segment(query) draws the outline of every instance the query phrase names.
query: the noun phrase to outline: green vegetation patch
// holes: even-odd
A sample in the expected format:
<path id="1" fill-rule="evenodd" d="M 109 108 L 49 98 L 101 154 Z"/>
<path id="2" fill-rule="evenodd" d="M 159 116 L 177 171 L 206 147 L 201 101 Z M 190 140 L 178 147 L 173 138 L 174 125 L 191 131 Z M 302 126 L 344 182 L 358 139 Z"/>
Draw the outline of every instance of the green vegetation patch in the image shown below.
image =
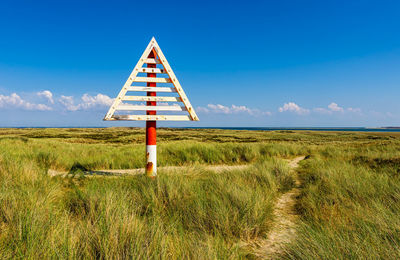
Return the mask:
<path id="1" fill-rule="evenodd" d="M 281 188 L 280 175 L 289 175 L 288 168 L 283 167 L 281 161 L 269 160 L 243 171 L 210 172 L 201 167 L 165 173 L 160 170 L 158 179 L 153 180 L 141 175 L 129 177 L 111 178 L 106 177 L 94 178 L 51 178 L 45 175 L 36 167 L 20 166 L 10 163 L 1 166 L 0 211 L 0 224 L 2 228 L 0 235 L 0 254 L 5 257 L 32 258 L 110 258 L 116 257 L 127 258 L 171 258 L 175 259 L 190 258 L 202 259 L 209 258 L 234 258 L 247 256 L 248 252 L 240 248 L 240 242 L 263 237 L 268 231 L 273 220 L 272 211 L 274 201 Z"/>
<path id="2" fill-rule="evenodd" d="M 400 259 L 400 165 L 400 133 L 369 133 L 290 131 L 243 131 L 208 129 L 158 129 L 158 159 L 159 176 L 155 181 L 141 175 L 126 177 L 86 177 L 82 173 L 87 170 L 128 169 L 144 167 L 144 130 L 137 128 L 107 128 L 103 129 L 0 129 L 0 257 L 5 258 L 91 258 L 224 259 L 251 258 L 253 254 L 247 245 L 265 239 L 274 221 L 273 206 L 279 196 L 292 188 L 296 178 L 282 159 L 302 155 L 306 156 L 298 172 L 302 184 L 295 208 L 300 215 L 295 238 L 286 244 L 284 254 L 276 257 L 295 259 L 380 259 Z M 207 166 L 250 164 L 250 167 L 213 173 Z M 68 171 L 74 178 L 51 177 L 46 173 L 50 170 Z M 187 166 L 172 172 L 163 170 L 162 166 Z"/>

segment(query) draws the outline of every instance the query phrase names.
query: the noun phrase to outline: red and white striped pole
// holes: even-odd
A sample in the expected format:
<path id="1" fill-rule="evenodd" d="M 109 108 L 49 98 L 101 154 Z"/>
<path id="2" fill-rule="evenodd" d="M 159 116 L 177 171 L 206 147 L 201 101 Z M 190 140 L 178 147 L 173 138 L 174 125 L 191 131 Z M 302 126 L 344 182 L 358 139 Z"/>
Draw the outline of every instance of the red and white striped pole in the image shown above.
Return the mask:
<path id="1" fill-rule="evenodd" d="M 154 178 L 157 174 L 157 166 L 156 135 L 156 121 L 146 121 L 146 172 L 147 176 Z M 155 59 L 156 57 L 155 52 L 156 51 L 152 50 L 147 58 Z M 156 106 L 156 101 L 147 101 L 147 106 Z M 156 111 L 147 110 L 146 113 L 148 115 L 156 115 Z M 156 68 L 156 64 L 147 64 L 147 68 Z M 156 73 L 147 73 L 147 77 L 156 77 Z M 156 96 L 156 92 L 147 92 L 147 96 Z M 150 87 L 156 87 L 156 83 L 149 83 L 148 81 L 147 86 Z"/>

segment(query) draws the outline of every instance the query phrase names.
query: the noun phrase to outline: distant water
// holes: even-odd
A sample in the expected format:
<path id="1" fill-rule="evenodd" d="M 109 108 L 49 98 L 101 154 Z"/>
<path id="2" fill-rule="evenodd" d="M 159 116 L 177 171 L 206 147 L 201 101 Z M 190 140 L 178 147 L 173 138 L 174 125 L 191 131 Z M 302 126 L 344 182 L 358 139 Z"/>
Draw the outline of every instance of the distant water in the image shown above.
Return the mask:
<path id="1" fill-rule="evenodd" d="M 297 131 L 295 130 L 314 131 L 337 131 L 360 132 L 400 132 L 400 127 L 396 127 L 378 128 L 354 127 L 331 127 L 333 128 L 327 127 L 166 127 L 169 128 L 196 129 L 215 129 L 238 130 L 243 130 L 266 131 L 273 131 L 280 130 L 280 131 L 284 130 L 291 131 L 289 130 Z M 88 126 L 84 127 L 4 127 L 7 128 L 18 128 L 22 129 L 29 128 L 105 128 L 103 127 Z"/>
<path id="2" fill-rule="evenodd" d="M 338 131 L 361 132 L 400 132 L 400 128 L 371 128 L 353 127 L 355 128 L 349 127 L 350 128 L 342 127 L 336 128 L 314 127 L 308 127 L 310 128 L 304 127 L 292 127 L 294 128 L 286 127 L 188 127 L 186 128 L 195 129 L 216 129 L 239 130 L 243 130 L 266 131 L 284 130 L 291 131 L 289 130 L 319 131 Z"/>

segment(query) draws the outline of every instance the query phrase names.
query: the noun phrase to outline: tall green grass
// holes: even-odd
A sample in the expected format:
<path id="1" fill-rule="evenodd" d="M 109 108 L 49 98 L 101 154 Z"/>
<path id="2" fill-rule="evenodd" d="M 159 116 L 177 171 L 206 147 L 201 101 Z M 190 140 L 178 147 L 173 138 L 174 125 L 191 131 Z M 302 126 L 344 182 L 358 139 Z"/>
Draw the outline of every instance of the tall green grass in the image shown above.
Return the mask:
<path id="1" fill-rule="evenodd" d="M 355 149 L 330 149 L 322 152 L 323 156 L 313 156 L 303 164 L 301 175 L 303 186 L 298 205 L 298 210 L 302 217 L 299 226 L 297 239 L 289 247 L 283 258 L 302 259 L 400 259 L 400 167 L 399 146 L 395 147 L 367 147 Z"/>
<path id="2" fill-rule="evenodd" d="M 290 131 L 255 131 L 159 129 L 158 166 L 177 165 L 191 165 L 175 172 L 164 172 L 160 166 L 157 180 L 151 180 L 143 176 L 120 177 L 74 178 L 51 177 L 47 175 L 48 169 L 68 171 L 81 168 L 97 170 L 106 169 L 140 168 L 144 166 L 144 133 L 142 129 L 128 128 L 109 128 L 105 129 L 0 129 L 0 257 L 5 258 L 99 258 L 226 259 L 251 258 L 253 253 L 242 244 L 265 238 L 274 220 L 272 211 L 276 198 L 293 187 L 294 177 L 281 159 L 306 154 L 308 159 L 301 163 L 299 175 L 302 181 L 301 194 L 298 199 L 297 210 L 301 216 L 296 239 L 289 243 L 282 258 L 301 259 L 313 259 L 374 258 L 393 259 L 399 258 L 400 216 L 400 135 L 393 133 L 357 133 Z M 211 164 L 250 164 L 249 169 L 212 173 L 204 167 Z"/>
<path id="3" fill-rule="evenodd" d="M 15 140 L 0 140 L 1 148 L 0 156 L 21 160 L 21 163 L 26 162 L 34 162 L 40 167 L 48 169 L 60 170 L 64 170 L 68 171 L 75 166 L 80 165 L 85 168 L 90 170 L 109 169 L 122 169 L 143 168 L 145 165 L 145 148 L 144 144 L 107 144 L 67 143 L 56 140 L 43 140 L 31 139 L 27 141 Z M 287 157 L 307 152 L 304 148 L 295 144 L 280 144 L 272 145 L 256 143 L 222 143 L 174 142 L 172 143 L 158 144 L 158 166 L 179 165 L 206 164 L 241 164 L 254 162 L 263 158 L 272 156 Z"/>
<path id="4" fill-rule="evenodd" d="M 193 258 L 200 259 L 245 257 L 248 253 L 240 247 L 240 242 L 262 237 L 266 234 L 273 220 L 272 213 L 273 203 L 281 188 L 287 187 L 287 183 L 283 181 L 291 174 L 281 161 L 269 160 L 243 171 L 215 173 L 207 171 L 203 168 L 189 168 L 190 172 L 160 173 L 156 181 L 143 176 L 112 178 L 83 178 L 79 179 L 51 178 L 45 175 L 35 164 L 24 165 L 11 161 L 0 163 L 0 255 L 6 258 L 164 258 L 171 259 Z"/>

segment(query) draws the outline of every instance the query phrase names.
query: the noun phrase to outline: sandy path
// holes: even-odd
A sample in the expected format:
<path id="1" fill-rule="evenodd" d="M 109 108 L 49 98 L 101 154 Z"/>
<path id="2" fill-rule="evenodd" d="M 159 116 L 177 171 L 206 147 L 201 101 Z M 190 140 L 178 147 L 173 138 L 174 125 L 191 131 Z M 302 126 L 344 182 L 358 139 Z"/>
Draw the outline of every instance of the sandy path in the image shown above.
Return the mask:
<path id="1" fill-rule="evenodd" d="M 255 257 L 262 259 L 277 259 L 284 251 L 284 246 L 295 238 L 296 234 L 296 222 L 299 217 L 295 210 L 296 197 L 299 195 L 300 189 L 299 191 L 300 182 L 296 175 L 296 182 L 294 188 L 281 196 L 277 201 L 274 211 L 275 221 L 268 235 L 266 240 L 256 243 L 260 246 L 255 251 Z M 298 166 L 299 162 L 305 158 L 303 155 L 302 157 L 298 157 L 287 161 L 294 172 Z"/>
<path id="2" fill-rule="evenodd" d="M 158 167 L 158 171 L 169 172 L 173 172 L 180 169 L 180 170 L 185 169 L 189 170 L 197 167 L 201 167 L 207 170 L 214 171 L 218 173 L 223 171 L 242 170 L 247 168 L 251 165 L 217 165 L 205 166 L 199 165 L 201 166 L 172 166 Z M 119 169 L 115 170 L 107 170 L 85 171 L 84 175 L 91 177 L 108 176 L 120 176 L 133 175 L 144 174 L 144 169 Z M 69 175 L 67 171 L 58 171 L 50 169 L 48 171 L 48 175 L 53 177 L 54 176 L 61 176 L 65 177 Z"/>

